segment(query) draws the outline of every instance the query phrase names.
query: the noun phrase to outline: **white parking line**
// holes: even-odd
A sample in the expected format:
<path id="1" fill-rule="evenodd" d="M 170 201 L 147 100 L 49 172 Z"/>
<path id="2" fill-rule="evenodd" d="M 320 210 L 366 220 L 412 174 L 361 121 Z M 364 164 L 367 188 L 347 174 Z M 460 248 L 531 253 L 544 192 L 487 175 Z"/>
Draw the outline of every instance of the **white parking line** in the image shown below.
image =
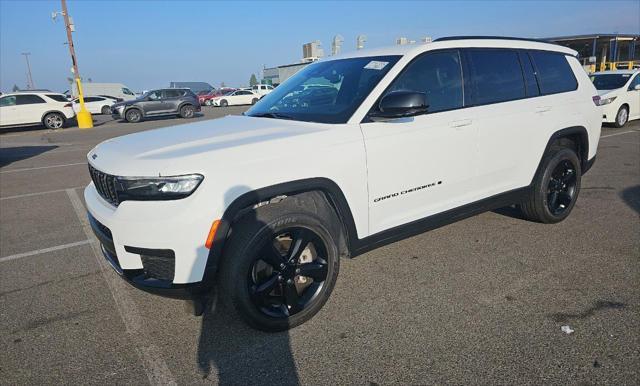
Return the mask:
<path id="1" fill-rule="evenodd" d="M 144 321 L 140 314 L 136 304 L 127 292 L 129 289 L 127 284 L 114 274 L 113 270 L 108 266 L 103 256 L 98 242 L 88 222 L 86 211 L 78 194 L 75 189 L 67 189 L 66 192 L 87 238 L 96 242 L 91 243 L 93 254 L 97 262 L 103 277 L 107 284 L 116 305 L 118 311 L 132 342 L 131 346 L 135 348 L 139 355 L 148 379 L 152 385 L 177 385 L 176 381 L 162 356 L 162 351 L 155 345 L 151 343 L 152 339 L 147 334 Z"/>
<path id="2" fill-rule="evenodd" d="M 56 165 L 44 166 L 40 167 L 26 168 L 14 169 L 4 170 L 0 171 L 0 174 L 2 174 L 20 172 L 36 170 L 54 168 L 66 167 L 70 166 L 85 165 L 88 163 L 86 162 L 81 162 L 79 163 L 75 163 Z"/>
<path id="3" fill-rule="evenodd" d="M 3 262 L 17 259 L 36 255 L 54 251 L 65 249 L 88 244 L 92 242 L 92 240 L 85 240 L 56 246 L 37 250 L 18 254 L 11 255 L 3 257 L 0 257 L 0 263 Z"/>
<path id="4" fill-rule="evenodd" d="M 600 137 L 601 139 L 616 136 L 630 133 L 639 132 L 640 132 L 640 131 L 636 130 L 632 130 L 628 131 L 622 132 L 606 135 Z"/>
<path id="5" fill-rule="evenodd" d="M 0 197 L 0 201 L 5 200 L 30 197 L 55 193 L 64 192 L 67 190 L 65 189 L 57 189 L 59 190 L 54 190 L 39 192 L 22 194 L 18 195 L 4 197 Z M 80 186 L 71 188 L 72 189 L 76 189 L 83 188 L 83 186 Z"/>

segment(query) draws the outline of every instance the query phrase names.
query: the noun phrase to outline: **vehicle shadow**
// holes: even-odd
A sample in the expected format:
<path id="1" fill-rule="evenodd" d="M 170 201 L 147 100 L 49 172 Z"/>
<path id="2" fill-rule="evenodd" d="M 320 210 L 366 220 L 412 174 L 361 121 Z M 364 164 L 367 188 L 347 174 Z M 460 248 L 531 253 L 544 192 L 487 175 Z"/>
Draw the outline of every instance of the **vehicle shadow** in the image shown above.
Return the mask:
<path id="1" fill-rule="evenodd" d="M 640 184 L 635 186 L 629 187 L 623 190 L 620 194 L 621 197 L 624 202 L 637 213 L 640 214 Z"/>
<path id="2" fill-rule="evenodd" d="M 508 217 L 514 218 L 515 219 L 526 220 L 522 213 L 517 207 L 516 205 L 509 205 L 511 206 L 502 207 L 494 210 L 491 212 Z"/>
<path id="3" fill-rule="evenodd" d="M 272 384 L 299 384 L 295 361 L 291 352 L 289 332 L 267 333 L 253 329 L 240 320 L 234 310 L 230 309 L 224 300 L 225 294 L 216 289 L 216 293 L 212 295 L 203 317 L 198 345 L 198 366 L 203 378 L 207 378 L 213 373 L 217 373 L 217 381 L 214 376 L 211 380 L 223 384 L 240 384 L 244 385 L 255 384 L 267 385 Z M 225 199 L 226 207 L 240 194 L 250 191 L 250 187 L 242 186 L 236 186 L 227 192 Z M 247 216 L 251 216 L 253 212 L 249 211 Z"/>
<path id="4" fill-rule="evenodd" d="M 20 161 L 26 159 L 37 156 L 48 151 L 58 148 L 58 146 L 54 145 L 48 146 L 23 146 L 4 148 L 0 148 L 0 167 L 4 167 L 14 162 Z"/>

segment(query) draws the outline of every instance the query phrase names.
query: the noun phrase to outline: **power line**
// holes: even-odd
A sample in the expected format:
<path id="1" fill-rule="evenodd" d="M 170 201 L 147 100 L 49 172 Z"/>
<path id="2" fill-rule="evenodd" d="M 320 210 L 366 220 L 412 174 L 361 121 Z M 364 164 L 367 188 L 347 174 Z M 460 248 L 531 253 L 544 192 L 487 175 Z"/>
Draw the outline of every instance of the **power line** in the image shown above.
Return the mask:
<path id="1" fill-rule="evenodd" d="M 30 66 L 29 57 L 32 54 L 29 52 L 24 52 L 26 53 L 21 53 L 21 55 L 24 55 L 26 60 L 27 68 L 28 72 L 27 73 L 27 88 L 30 89 L 34 89 L 35 87 L 33 80 Z"/>

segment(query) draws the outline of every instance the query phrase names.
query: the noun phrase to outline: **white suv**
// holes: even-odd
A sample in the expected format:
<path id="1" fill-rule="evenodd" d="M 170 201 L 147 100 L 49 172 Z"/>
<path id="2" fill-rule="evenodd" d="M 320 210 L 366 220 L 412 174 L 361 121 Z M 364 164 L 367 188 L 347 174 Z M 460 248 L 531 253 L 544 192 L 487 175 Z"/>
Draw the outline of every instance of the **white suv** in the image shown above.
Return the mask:
<path id="1" fill-rule="evenodd" d="M 594 163 L 600 132 L 601 117 L 596 90 L 571 49 L 541 42 L 502 38 L 447 38 L 428 44 L 359 51 L 310 64 L 271 92 L 244 114 L 133 134 L 103 142 L 87 154 L 93 182 L 84 191 L 90 222 L 103 247 L 105 257 L 122 277 L 141 289 L 174 297 L 194 297 L 209 293 L 217 282 L 220 296 L 252 327 L 269 331 L 285 330 L 304 322 L 320 310 L 334 288 L 341 258 L 355 256 L 382 245 L 489 210 L 517 203 L 527 218 L 544 223 L 557 223 L 568 216 L 577 200 L 582 176 Z"/>
<path id="2" fill-rule="evenodd" d="M 5 94 L 0 97 L 0 126 L 22 126 L 42 124 L 49 129 L 57 129 L 62 128 L 69 119 L 75 117 L 75 113 L 72 107 L 72 103 L 62 94 L 50 92 L 20 92 Z"/>

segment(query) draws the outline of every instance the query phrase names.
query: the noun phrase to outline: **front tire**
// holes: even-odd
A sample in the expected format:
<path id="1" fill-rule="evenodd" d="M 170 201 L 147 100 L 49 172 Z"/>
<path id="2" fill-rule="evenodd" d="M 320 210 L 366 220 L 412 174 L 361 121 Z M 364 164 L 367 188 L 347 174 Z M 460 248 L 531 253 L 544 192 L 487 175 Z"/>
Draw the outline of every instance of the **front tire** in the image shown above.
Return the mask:
<path id="1" fill-rule="evenodd" d="M 48 113 L 48 114 L 44 116 L 43 121 L 44 126 L 48 129 L 59 129 L 63 127 L 65 123 L 65 118 L 62 114 L 58 113 Z"/>
<path id="2" fill-rule="evenodd" d="M 207 99 L 209 100 L 205 100 L 204 104 L 207 106 L 211 106 L 211 100 Z"/>
<path id="3" fill-rule="evenodd" d="M 254 105 L 258 102 L 259 99 L 257 98 L 253 98 L 251 104 Z"/>
<path id="4" fill-rule="evenodd" d="M 190 105 L 185 105 L 180 108 L 180 116 L 183 118 L 190 119 L 188 118 L 193 118 L 195 114 L 195 110 L 194 106 Z"/>
<path id="5" fill-rule="evenodd" d="M 520 204 L 520 208 L 524 216 L 530 220 L 543 223 L 557 223 L 567 218 L 575 204 L 579 193 L 581 182 L 581 170 L 580 161 L 574 149 L 563 147 L 553 147 L 543 159 L 543 167 L 534 179 L 532 190 L 526 201 Z"/>
<path id="6" fill-rule="evenodd" d="M 125 114 L 125 118 L 127 122 L 132 123 L 136 123 L 141 121 L 142 117 L 142 113 L 137 109 L 129 109 Z"/>
<path id="7" fill-rule="evenodd" d="M 622 128 L 628 122 L 629 112 L 629 108 L 623 105 L 619 109 L 616 115 L 614 125 L 617 128 Z"/>
<path id="8" fill-rule="evenodd" d="M 271 332 L 287 330 L 303 323 L 315 315 L 323 306 L 333 290 L 339 270 L 339 256 L 336 239 L 329 230 L 329 225 L 315 214 L 286 199 L 279 203 L 270 204 L 250 212 L 232 226 L 232 234 L 226 247 L 219 275 L 224 299 L 249 325 L 257 329 Z"/>
<path id="9" fill-rule="evenodd" d="M 219 107 L 227 107 L 228 105 L 228 104 L 227 100 L 222 100 L 219 105 L 221 106 Z"/>

